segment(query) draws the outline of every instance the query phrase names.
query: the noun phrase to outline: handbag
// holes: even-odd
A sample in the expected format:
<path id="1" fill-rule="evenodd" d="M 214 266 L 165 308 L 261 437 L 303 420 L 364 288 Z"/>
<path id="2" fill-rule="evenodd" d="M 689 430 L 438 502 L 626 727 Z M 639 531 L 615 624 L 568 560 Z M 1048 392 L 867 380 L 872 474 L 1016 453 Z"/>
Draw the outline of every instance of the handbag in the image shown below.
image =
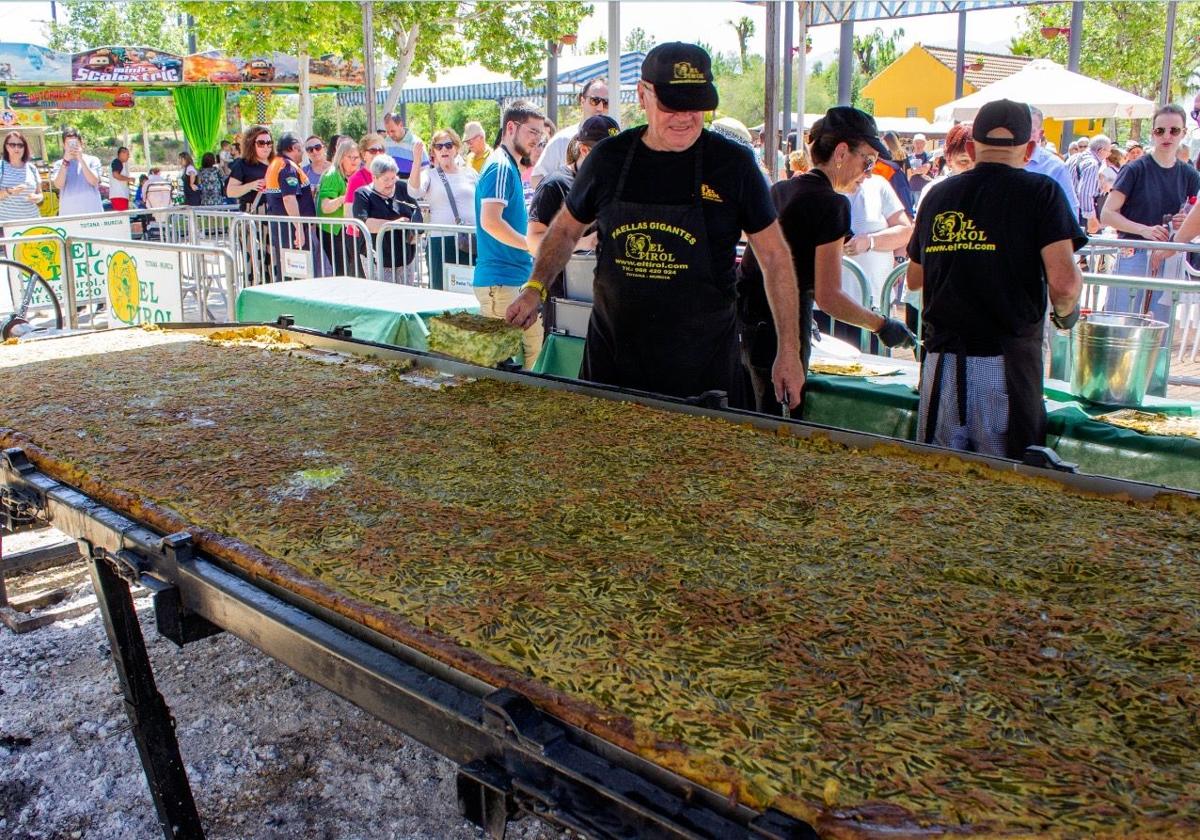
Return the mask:
<path id="1" fill-rule="evenodd" d="M 442 182 L 448 197 L 452 213 L 456 224 L 460 225 L 464 224 L 459 213 L 453 192 L 445 173 L 441 168 L 435 168 Z M 459 251 L 468 255 L 476 252 L 475 234 L 461 232 L 456 235 L 456 246 Z"/>

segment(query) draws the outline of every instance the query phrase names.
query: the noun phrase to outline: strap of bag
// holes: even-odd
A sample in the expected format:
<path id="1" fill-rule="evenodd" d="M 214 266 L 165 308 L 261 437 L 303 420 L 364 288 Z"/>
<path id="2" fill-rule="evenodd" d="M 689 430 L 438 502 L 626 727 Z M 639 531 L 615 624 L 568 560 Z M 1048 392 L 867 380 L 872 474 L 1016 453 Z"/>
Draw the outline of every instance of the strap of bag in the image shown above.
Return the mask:
<path id="1" fill-rule="evenodd" d="M 454 195 L 445 172 L 441 168 L 434 167 L 439 176 L 443 184 L 449 200 L 451 209 L 456 223 L 460 225 L 464 224 L 459 213 Z"/>

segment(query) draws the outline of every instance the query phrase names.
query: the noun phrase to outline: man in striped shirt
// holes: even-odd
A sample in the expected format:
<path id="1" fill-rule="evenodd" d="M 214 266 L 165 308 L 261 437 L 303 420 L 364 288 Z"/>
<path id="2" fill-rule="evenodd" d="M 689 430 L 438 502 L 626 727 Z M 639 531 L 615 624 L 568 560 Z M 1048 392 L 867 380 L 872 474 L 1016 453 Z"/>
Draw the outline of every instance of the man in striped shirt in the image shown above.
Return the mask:
<path id="1" fill-rule="evenodd" d="M 1079 209 L 1080 221 L 1090 235 L 1100 232 L 1101 225 L 1096 206 L 1096 200 L 1100 193 L 1099 173 L 1112 145 L 1111 140 L 1103 134 L 1099 134 L 1089 140 L 1087 151 L 1081 151 L 1073 158 L 1069 168 Z"/>

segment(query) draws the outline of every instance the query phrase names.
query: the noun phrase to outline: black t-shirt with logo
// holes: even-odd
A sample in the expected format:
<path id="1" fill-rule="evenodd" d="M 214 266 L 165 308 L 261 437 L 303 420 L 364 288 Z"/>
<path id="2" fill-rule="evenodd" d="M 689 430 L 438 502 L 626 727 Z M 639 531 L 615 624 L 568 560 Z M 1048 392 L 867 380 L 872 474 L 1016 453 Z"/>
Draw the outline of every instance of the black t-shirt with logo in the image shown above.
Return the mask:
<path id="1" fill-rule="evenodd" d="M 242 184 L 248 184 L 266 177 L 268 164 L 259 162 L 247 163 L 242 157 L 234 160 L 230 167 L 230 178 L 235 179 Z M 260 194 L 258 191 L 250 190 L 237 198 L 239 211 L 246 213 Z"/>
<path id="2" fill-rule="evenodd" d="M 994 163 L 979 163 L 975 168 L 935 184 L 922 199 L 907 255 L 922 266 L 924 275 L 923 310 L 926 351 L 999 356 L 1003 338 L 1034 335 L 1042 329 L 1049 297 L 1040 249 L 1056 241 L 1071 240 L 1076 250 L 1088 242 L 1059 187 L 1050 177 Z"/>
<path id="3" fill-rule="evenodd" d="M 620 173 L 631 143 L 638 143 L 621 200 L 651 204 L 685 205 L 691 203 L 694 180 L 696 145 L 683 152 L 659 152 L 644 146 L 637 130 L 627 130 L 618 135 L 602 140 L 583 161 L 566 201 L 567 209 L 578 220 L 587 224 L 595 220 L 600 208 L 613 200 Z M 714 276 L 732 278 L 737 245 L 743 230 L 749 234 L 760 232 L 775 220 L 776 213 L 768 192 L 768 186 L 749 149 L 733 141 L 705 130 L 697 144 L 702 144 L 702 201 Z M 607 231 L 601 230 L 600 242 L 602 248 Z"/>
<path id="4" fill-rule="evenodd" d="M 1119 212 L 1129 220 L 1145 225 L 1161 225 L 1165 215 L 1173 215 L 1179 212 L 1184 201 L 1190 196 L 1200 195 L 1200 173 L 1193 167 L 1177 161 L 1170 167 L 1164 168 L 1157 163 L 1149 153 L 1122 167 L 1112 189 L 1120 192 L 1126 197 Z M 1131 233 L 1119 232 L 1119 238 L 1142 239 L 1143 237 Z"/>

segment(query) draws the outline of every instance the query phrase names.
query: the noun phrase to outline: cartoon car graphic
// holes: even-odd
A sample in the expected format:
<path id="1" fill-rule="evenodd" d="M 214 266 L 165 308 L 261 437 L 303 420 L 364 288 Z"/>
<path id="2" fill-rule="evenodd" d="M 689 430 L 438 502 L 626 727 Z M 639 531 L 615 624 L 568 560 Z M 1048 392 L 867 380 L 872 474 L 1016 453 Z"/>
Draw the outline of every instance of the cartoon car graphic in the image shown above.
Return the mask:
<path id="1" fill-rule="evenodd" d="M 37 102 L 34 96 L 28 92 L 20 91 L 12 91 L 9 95 L 9 99 L 11 107 L 20 108 L 28 108 L 37 107 Z"/>
<path id="2" fill-rule="evenodd" d="M 160 70 L 166 73 L 182 73 L 183 62 L 178 58 L 168 55 L 158 54 L 151 51 L 146 54 L 145 59 L 150 63 Z"/>
<path id="3" fill-rule="evenodd" d="M 232 83 L 241 81 L 241 77 L 236 70 L 221 69 L 212 71 L 207 74 L 208 81 L 212 83 Z"/>
<path id="4" fill-rule="evenodd" d="M 270 81 L 274 78 L 275 68 L 270 62 L 262 59 L 256 59 L 246 63 L 242 69 L 242 78 L 247 81 Z"/>
<path id="5" fill-rule="evenodd" d="M 134 94 L 128 91 L 124 91 L 115 95 L 113 99 L 113 107 L 120 108 L 132 108 L 135 104 Z"/>
<path id="6" fill-rule="evenodd" d="M 95 54 L 88 57 L 86 65 L 88 69 L 97 70 L 109 69 L 113 64 L 112 56 L 105 54 Z"/>

